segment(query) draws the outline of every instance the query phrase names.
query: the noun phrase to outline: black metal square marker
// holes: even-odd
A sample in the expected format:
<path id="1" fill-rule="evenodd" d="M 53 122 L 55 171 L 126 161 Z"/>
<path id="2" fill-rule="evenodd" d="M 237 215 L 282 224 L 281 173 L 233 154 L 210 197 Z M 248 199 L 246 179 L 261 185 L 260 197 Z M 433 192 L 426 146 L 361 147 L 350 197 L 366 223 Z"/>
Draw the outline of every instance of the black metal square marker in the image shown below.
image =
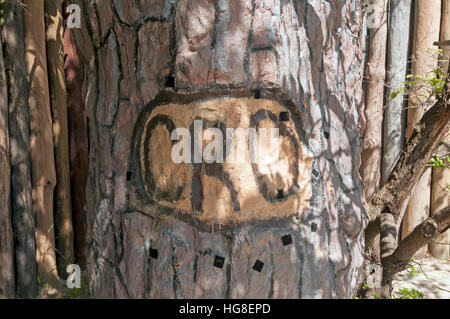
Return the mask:
<path id="1" fill-rule="evenodd" d="M 316 179 L 319 175 L 319 171 L 315 169 L 313 169 L 312 173 L 315 178 L 316 176 Z"/>
<path id="2" fill-rule="evenodd" d="M 257 89 L 255 90 L 254 91 L 254 98 L 256 99 L 260 99 L 261 95 L 261 90 Z"/>
<path id="3" fill-rule="evenodd" d="M 282 200 L 284 197 L 283 190 L 281 189 L 282 190 L 278 190 L 277 197 L 278 200 Z"/>
<path id="4" fill-rule="evenodd" d="M 168 87 L 174 87 L 175 85 L 175 78 L 172 76 L 167 76 L 165 80 L 165 86 Z"/>
<path id="5" fill-rule="evenodd" d="M 155 259 L 159 258 L 158 257 L 158 250 L 150 248 L 149 254 L 151 255 L 149 256 Z"/>
<path id="6" fill-rule="evenodd" d="M 289 233 L 288 235 L 286 235 L 281 238 L 282 240 L 283 245 L 286 246 L 292 244 L 292 237 Z"/>
<path id="7" fill-rule="evenodd" d="M 128 171 L 126 175 L 126 180 L 129 181 L 131 180 L 132 176 L 132 172 L 130 171 Z"/>
<path id="8" fill-rule="evenodd" d="M 280 116 L 279 117 L 280 121 L 289 121 L 290 115 L 289 117 L 289 112 L 280 112 Z"/>
<path id="9" fill-rule="evenodd" d="M 214 263 L 213 265 L 218 268 L 223 268 L 225 259 L 224 257 L 218 256 L 216 254 L 215 258 Z"/>
<path id="10" fill-rule="evenodd" d="M 257 259 L 253 267 L 253 269 L 256 271 L 261 272 L 264 266 L 264 263 L 262 261 L 258 260 Z"/>
<path id="11" fill-rule="evenodd" d="M 311 230 L 312 232 L 316 232 L 317 230 L 317 224 L 316 223 L 312 223 L 311 226 Z"/>

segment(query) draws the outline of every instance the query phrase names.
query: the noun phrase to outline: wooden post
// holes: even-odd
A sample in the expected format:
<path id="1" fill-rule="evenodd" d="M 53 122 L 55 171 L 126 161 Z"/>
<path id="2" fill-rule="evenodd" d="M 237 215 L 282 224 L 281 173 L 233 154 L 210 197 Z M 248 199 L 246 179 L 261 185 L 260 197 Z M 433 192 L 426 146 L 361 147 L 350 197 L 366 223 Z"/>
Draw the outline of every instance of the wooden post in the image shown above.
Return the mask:
<path id="1" fill-rule="evenodd" d="M 383 126 L 383 149 L 381 179 L 381 184 L 384 184 L 391 173 L 401 153 L 404 144 L 404 119 L 406 114 L 403 109 L 405 105 L 404 95 L 400 94 L 394 99 L 391 98 L 392 91 L 402 87 L 406 76 L 409 46 L 409 41 L 411 13 L 411 0 L 391 0 L 390 5 L 390 20 L 388 34 L 386 78 L 386 86 L 385 97 L 386 105 L 384 113 Z"/>
<path id="2" fill-rule="evenodd" d="M 64 34 L 64 52 L 66 56 L 65 65 L 65 71 L 66 85 L 68 94 L 67 98 L 69 129 L 69 133 L 71 181 L 72 208 L 74 236 L 74 246 L 76 263 L 85 270 L 87 264 L 87 260 L 86 227 L 87 227 L 85 206 L 86 202 L 86 192 L 87 178 L 89 170 L 89 155 L 87 119 L 82 94 L 83 72 L 83 64 L 78 55 L 76 49 L 71 29 L 66 27 Z"/>
<path id="3" fill-rule="evenodd" d="M 429 54 L 428 49 L 433 48 L 433 42 L 439 39 L 440 22 L 441 0 L 415 1 L 415 11 L 413 49 L 413 54 L 412 73 L 418 75 L 424 76 L 427 72 L 431 71 L 437 67 L 437 60 Z M 402 229 L 402 238 L 404 238 L 419 224 L 429 217 L 430 197 L 431 169 L 426 169 L 416 187 L 404 215 Z M 415 125 L 420 119 L 425 111 L 424 106 L 414 97 L 409 100 L 408 105 L 406 135 L 409 140 Z M 427 248 L 426 246 L 417 252 L 417 256 L 425 255 Z"/>
<path id="4" fill-rule="evenodd" d="M 27 70 L 25 61 L 24 34 L 23 25 L 24 21 L 22 7 L 18 1 L 7 1 L 11 5 L 4 16 L 5 22 L 2 30 L 4 63 L 7 75 L 9 96 L 8 101 L 11 154 L 11 206 L 14 237 L 16 294 L 18 298 L 35 298 L 38 292 L 35 243 L 35 223 L 32 206 L 31 166 L 29 136 L 29 116 Z"/>
<path id="5" fill-rule="evenodd" d="M 379 187 L 381 177 L 380 172 L 381 152 L 384 93 L 385 70 L 387 27 L 387 0 L 380 1 L 379 0 L 370 2 L 376 8 L 374 14 L 376 15 L 375 26 L 368 22 L 369 33 L 369 54 L 365 78 L 367 83 L 366 92 L 366 106 L 365 110 L 366 126 L 364 133 L 364 148 L 362 154 L 362 174 L 366 199 L 369 201 L 374 193 Z"/>
<path id="6" fill-rule="evenodd" d="M 55 189 L 54 209 L 55 229 L 55 242 L 58 253 L 56 256 L 57 260 L 58 270 L 59 275 L 65 278 L 66 270 L 66 266 L 73 263 L 74 259 L 71 202 L 68 127 L 66 90 L 64 68 L 64 53 L 63 44 L 64 22 L 62 15 L 62 0 L 45 0 L 46 34 L 47 56 L 49 83 L 51 95 L 51 106 L 53 122 L 53 137 L 55 157 L 57 183 Z"/>
<path id="7" fill-rule="evenodd" d="M 433 170 L 432 177 L 431 200 L 431 215 L 435 215 L 442 209 L 450 205 L 450 190 L 446 187 L 450 182 L 450 168 L 439 168 Z M 446 74 L 448 69 L 450 56 L 450 41 L 446 39 L 450 39 L 450 0 L 444 0 L 443 5 L 442 12 L 440 42 L 435 43 L 435 45 L 440 45 L 444 53 L 442 65 Z M 437 237 L 433 242 L 429 244 L 429 250 L 433 257 L 440 259 L 450 259 L 450 230 L 448 230 Z M 450 153 L 450 131 L 446 138 L 441 143 L 437 151 L 437 154 L 446 154 Z"/>
<path id="8" fill-rule="evenodd" d="M 53 194 L 56 182 L 53 144 L 52 121 L 50 110 L 50 104 L 47 69 L 45 38 L 44 13 L 44 1 L 23 0 L 26 9 L 24 15 L 26 59 L 30 92 L 28 101 L 30 106 L 30 140 L 32 164 L 33 206 L 36 223 L 36 255 L 40 280 L 45 283 L 52 284 L 57 277 L 54 243 Z"/>
<path id="9" fill-rule="evenodd" d="M 11 210 L 10 194 L 11 196 L 11 178 L 10 155 L 8 112 L 7 82 L 3 60 L 2 42 L 0 33 L 0 299 L 5 298 L 15 298 L 14 254 L 13 235 L 12 229 Z M 0 8 L 4 4 L 0 3 Z"/>
<path id="10" fill-rule="evenodd" d="M 450 182 L 450 168 L 441 168 L 433 169 L 432 178 L 431 201 L 431 214 L 432 216 L 436 214 L 441 210 L 450 205 L 450 191 L 447 187 Z M 428 246 L 429 250 L 433 257 L 440 259 L 450 259 L 450 230 L 448 230 L 436 237 Z M 445 154 L 450 152 L 450 133 L 446 137 L 441 143 L 437 151 L 438 154 Z"/>

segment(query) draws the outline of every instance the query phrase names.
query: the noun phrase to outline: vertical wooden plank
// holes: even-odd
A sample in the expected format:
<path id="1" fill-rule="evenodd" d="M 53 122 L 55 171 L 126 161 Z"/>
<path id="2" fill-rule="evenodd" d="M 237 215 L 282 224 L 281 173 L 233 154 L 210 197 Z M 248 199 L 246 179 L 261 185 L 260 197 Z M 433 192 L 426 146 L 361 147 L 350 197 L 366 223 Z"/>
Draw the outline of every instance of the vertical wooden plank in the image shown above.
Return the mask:
<path id="1" fill-rule="evenodd" d="M 441 0 L 430 0 L 428 1 L 415 1 L 415 8 L 413 50 L 412 74 L 423 75 L 437 67 L 437 60 L 429 54 L 428 49 L 435 48 L 433 42 L 439 40 Z M 402 238 L 405 238 L 416 226 L 427 218 L 429 214 L 430 202 L 431 169 L 427 169 L 416 186 L 404 215 L 402 229 Z M 415 125 L 420 119 L 425 111 L 424 106 L 415 98 L 411 98 L 408 103 L 406 136 L 409 140 Z M 415 256 L 421 256 L 425 255 L 427 248 L 425 245 Z"/>
<path id="2" fill-rule="evenodd" d="M 414 33 L 413 38 L 412 66 L 411 73 L 418 75 L 424 75 L 437 67 L 437 61 L 435 57 L 429 53 L 429 49 L 437 49 L 437 47 L 432 44 L 439 39 L 441 8 L 441 0 L 415 1 Z M 420 119 L 425 111 L 421 104 L 417 99 L 411 98 L 408 104 L 408 121 L 406 129 L 406 137 L 409 139 L 413 131 L 415 125 Z M 430 105 L 426 105 L 427 107 L 431 106 L 432 102 L 430 102 Z"/>
<path id="3" fill-rule="evenodd" d="M 443 0 L 442 5 L 442 13 L 441 22 L 440 39 L 441 41 L 450 40 L 450 0 Z M 447 71 L 449 66 L 450 54 L 450 45 L 446 45 L 441 48 L 443 51 L 443 58 L 441 62 L 445 72 L 446 71 Z"/>
<path id="4" fill-rule="evenodd" d="M 15 294 L 14 259 L 14 251 L 11 212 L 11 205 L 10 201 L 11 189 L 10 145 L 9 142 L 8 105 L 7 86 L 7 82 L 3 60 L 3 52 L 2 48 L 3 44 L 2 38 L 0 33 L 0 299 L 5 298 L 13 298 Z M 0 2 L 0 7 L 4 4 Z"/>
<path id="5" fill-rule="evenodd" d="M 380 181 L 381 144 L 382 142 L 382 130 L 384 95 L 385 68 L 386 52 L 387 22 L 387 0 L 381 1 L 371 1 L 370 3 L 376 10 L 371 14 L 375 16 L 369 20 L 367 26 L 369 30 L 369 54 L 365 73 L 366 89 L 366 105 L 365 109 L 366 125 L 364 133 L 364 148 L 362 152 L 362 165 L 361 170 L 364 183 L 364 193 L 368 202 L 379 187 Z"/>
<path id="6" fill-rule="evenodd" d="M 53 125 L 53 137 L 55 157 L 56 173 L 56 182 L 54 203 L 55 235 L 55 243 L 58 251 L 57 257 L 58 272 L 61 276 L 65 276 L 66 265 L 74 263 L 73 235 L 71 203 L 69 149 L 67 106 L 66 90 L 64 68 L 64 53 L 63 44 L 64 22 L 62 14 L 62 0 L 46 0 L 44 3 L 45 7 L 47 56 L 49 84 Z"/>
<path id="7" fill-rule="evenodd" d="M 403 86 L 403 82 L 406 76 L 409 46 L 409 35 L 411 15 L 411 0 L 390 0 L 390 21 L 388 31 L 387 58 L 386 73 L 386 88 L 385 101 L 388 102 L 384 113 L 383 126 L 383 149 L 381 179 L 381 184 L 384 184 L 391 173 L 401 153 L 402 148 L 404 144 L 404 133 L 403 120 L 406 114 L 403 110 L 405 105 L 404 100 L 404 95 L 400 94 L 395 98 L 391 99 L 391 95 L 393 91 Z"/>
<path id="8" fill-rule="evenodd" d="M 69 131 L 70 165 L 73 226 L 74 234 L 74 250 L 76 262 L 84 269 L 87 263 L 86 224 L 86 210 L 85 212 L 87 176 L 89 169 L 89 157 L 88 134 L 87 119 L 82 94 L 83 72 L 83 65 L 77 53 L 71 29 L 67 27 L 64 32 L 64 54 L 66 55 L 65 64 L 65 74 L 67 94 L 68 121 Z"/>
<path id="9" fill-rule="evenodd" d="M 437 213 L 442 209 L 450 205 L 450 191 L 447 187 L 447 184 L 450 184 L 450 168 L 441 168 L 433 170 L 432 177 L 431 200 L 431 215 Z M 433 257 L 440 259 L 450 259 L 450 230 L 448 230 L 436 238 L 433 243 L 429 244 L 429 250 Z M 450 40 L 450 0 L 443 0 L 441 25 L 440 40 Z M 437 151 L 438 154 L 448 154 L 450 151 L 450 131 L 446 138 L 441 143 Z M 450 45 L 442 47 L 444 54 L 442 65 L 444 69 L 445 73 L 447 73 L 450 57 Z"/>
<path id="10" fill-rule="evenodd" d="M 450 182 L 450 168 L 440 168 L 436 169 L 433 169 L 432 177 L 431 200 L 431 215 L 434 215 L 444 208 L 450 205 L 450 191 L 447 187 Z M 435 238 L 428 246 L 429 250 L 433 257 L 440 259 L 450 259 L 450 231 L 449 229 Z M 443 140 L 438 148 L 438 154 L 445 154 L 450 152 L 450 134 L 448 134 L 446 138 Z"/>
<path id="11" fill-rule="evenodd" d="M 35 225 L 32 204 L 31 167 L 29 137 L 29 120 L 28 87 L 26 72 L 23 23 L 24 19 L 21 5 L 16 1 L 8 1 L 10 5 L 4 16 L 5 22 L 2 32 L 4 61 L 8 83 L 8 101 L 11 156 L 11 204 L 14 239 L 16 287 L 16 296 L 22 298 L 35 298 L 38 291 L 34 233 Z"/>
<path id="12" fill-rule="evenodd" d="M 24 16 L 25 41 L 27 72 L 30 91 L 28 100 L 30 108 L 30 141 L 32 165 L 33 209 L 35 215 L 36 227 L 35 235 L 36 239 L 36 255 L 40 280 L 44 283 L 52 283 L 57 277 L 54 243 L 53 197 L 56 180 L 53 145 L 52 120 L 50 112 L 50 103 L 46 55 L 44 15 L 44 1 L 24 0 L 23 4 L 25 5 Z"/>

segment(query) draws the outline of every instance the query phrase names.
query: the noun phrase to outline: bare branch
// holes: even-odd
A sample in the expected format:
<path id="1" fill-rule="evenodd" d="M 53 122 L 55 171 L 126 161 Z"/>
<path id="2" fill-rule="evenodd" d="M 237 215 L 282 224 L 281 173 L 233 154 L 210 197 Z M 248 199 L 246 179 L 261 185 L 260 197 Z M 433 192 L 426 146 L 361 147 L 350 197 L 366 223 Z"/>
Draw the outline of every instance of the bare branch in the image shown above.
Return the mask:
<path id="1" fill-rule="evenodd" d="M 406 268 L 410 260 L 419 249 L 437 237 L 441 233 L 450 228 L 450 206 L 448 206 L 432 217 L 429 218 L 420 224 L 401 242 L 396 250 L 390 255 L 382 259 L 383 268 L 391 275 L 399 272 Z"/>
<path id="2" fill-rule="evenodd" d="M 433 45 L 438 46 L 450 46 L 450 40 L 444 40 L 442 41 L 437 41 L 433 43 Z"/>
<path id="3" fill-rule="evenodd" d="M 399 159 L 392 173 L 387 181 L 377 193 L 373 196 L 368 208 L 369 215 L 372 222 L 376 220 L 382 212 L 394 214 L 396 221 L 404 209 L 415 186 L 419 180 L 431 157 L 442 139 L 450 129 L 450 101 L 448 98 L 450 95 L 450 85 L 447 81 L 445 90 L 442 96 L 429 111 L 427 111 L 421 120 L 416 126 L 414 131 L 407 145 L 406 150 Z"/>

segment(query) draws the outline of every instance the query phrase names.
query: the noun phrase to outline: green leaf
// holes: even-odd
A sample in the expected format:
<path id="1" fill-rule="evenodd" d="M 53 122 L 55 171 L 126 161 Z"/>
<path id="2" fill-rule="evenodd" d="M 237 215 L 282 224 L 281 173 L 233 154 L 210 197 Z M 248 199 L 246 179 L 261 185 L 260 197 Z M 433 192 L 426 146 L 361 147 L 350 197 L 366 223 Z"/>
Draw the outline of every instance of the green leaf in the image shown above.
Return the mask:
<path id="1" fill-rule="evenodd" d="M 382 299 L 382 297 L 377 295 L 374 291 L 372 294 L 372 296 L 376 299 Z"/>
<path id="2" fill-rule="evenodd" d="M 419 291 L 413 288 L 410 290 L 406 288 L 399 288 L 399 291 L 402 295 L 402 299 L 421 299 L 424 297 L 423 294 Z"/>

